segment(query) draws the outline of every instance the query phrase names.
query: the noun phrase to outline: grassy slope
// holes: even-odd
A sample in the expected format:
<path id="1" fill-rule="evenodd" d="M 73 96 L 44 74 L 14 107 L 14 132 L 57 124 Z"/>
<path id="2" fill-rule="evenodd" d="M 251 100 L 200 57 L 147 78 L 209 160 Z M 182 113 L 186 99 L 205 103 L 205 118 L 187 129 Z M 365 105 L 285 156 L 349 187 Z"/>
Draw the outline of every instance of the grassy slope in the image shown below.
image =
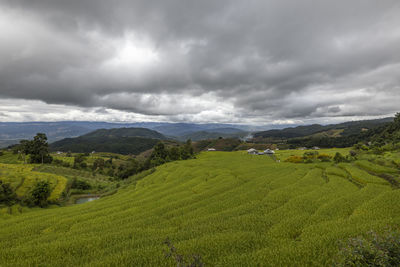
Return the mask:
<path id="1" fill-rule="evenodd" d="M 26 265 L 71 266 L 81 265 L 96 266 L 122 265 L 129 266 L 174 266 L 174 263 L 164 258 L 162 241 L 169 237 L 181 253 L 200 254 L 208 266 L 222 266 L 289 265 L 294 266 L 317 265 L 327 265 L 337 249 L 337 241 L 373 229 L 382 229 L 388 225 L 400 225 L 400 206 L 392 204 L 400 202 L 400 191 L 392 189 L 389 185 L 365 182 L 363 186 L 357 186 L 348 179 L 348 172 L 331 164 L 305 164 L 277 163 L 267 156 L 253 156 L 240 152 L 229 153 L 213 152 L 201 154 L 198 159 L 171 163 L 162 166 L 155 172 L 136 184 L 121 190 L 116 194 L 90 203 L 62 208 L 43 210 L 11 217 L 0 217 L 0 261 L 5 265 L 22 266 Z M 291 154 L 305 152 L 283 151 L 276 156 L 283 158 Z"/>
<path id="2" fill-rule="evenodd" d="M 48 201 L 56 201 L 59 199 L 67 184 L 67 180 L 65 177 L 58 175 L 37 172 L 32 170 L 35 165 L 28 165 L 4 164 L 0 163 L 0 179 L 7 183 L 9 183 L 16 192 L 17 196 L 21 198 L 25 196 L 33 187 L 38 181 L 46 181 L 50 182 L 51 194 Z"/>

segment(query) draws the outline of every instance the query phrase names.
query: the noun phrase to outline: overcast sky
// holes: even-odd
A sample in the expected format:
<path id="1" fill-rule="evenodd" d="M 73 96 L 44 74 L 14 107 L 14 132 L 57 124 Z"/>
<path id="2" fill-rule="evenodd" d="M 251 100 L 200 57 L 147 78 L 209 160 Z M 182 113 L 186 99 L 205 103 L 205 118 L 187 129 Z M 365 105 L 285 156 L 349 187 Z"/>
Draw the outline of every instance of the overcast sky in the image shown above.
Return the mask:
<path id="1" fill-rule="evenodd" d="M 400 0 L 332 0 L 328 1 L 308 0 L 285 1 L 279 0 L 234 0 L 140 0 L 0 0 L 0 121 L 81 120 L 120 121 L 166 121 L 248 123 L 256 124 L 283 123 L 331 122 L 389 116 L 400 110 Z"/>

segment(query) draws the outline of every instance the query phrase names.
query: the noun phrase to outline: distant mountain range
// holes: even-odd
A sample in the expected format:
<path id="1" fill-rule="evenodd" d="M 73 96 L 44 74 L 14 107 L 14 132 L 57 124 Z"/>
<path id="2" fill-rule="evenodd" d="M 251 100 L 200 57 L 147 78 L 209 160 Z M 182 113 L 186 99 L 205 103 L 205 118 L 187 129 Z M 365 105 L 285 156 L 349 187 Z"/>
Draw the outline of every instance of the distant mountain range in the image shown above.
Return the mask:
<path id="1" fill-rule="evenodd" d="M 190 139 L 193 141 L 197 141 L 209 139 L 215 139 L 220 137 L 225 138 L 241 138 L 241 139 L 250 134 L 247 132 L 236 129 L 237 130 L 230 133 L 229 132 L 209 131 L 211 130 L 205 131 L 199 131 L 186 134 L 183 135 L 176 138 L 177 139 L 181 141 L 184 141 Z"/>
<path id="2" fill-rule="evenodd" d="M 48 122 L 0 122 L 0 148 L 17 143 L 23 139 L 32 139 L 39 132 L 45 133 L 50 143 L 67 138 L 72 138 L 84 135 L 99 129 L 131 128 L 145 128 L 158 132 L 150 138 L 161 139 L 168 138 L 183 141 L 189 139 L 195 141 L 207 139 L 212 139 L 220 137 L 227 138 L 243 138 L 253 132 L 254 138 L 288 139 L 314 136 L 327 137 L 340 137 L 347 136 L 371 129 L 392 121 L 394 118 L 383 118 L 385 119 L 346 122 L 338 124 L 326 125 L 315 124 L 306 126 L 301 126 L 286 128 L 289 125 L 279 125 L 257 126 L 213 123 L 207 124 L 185 123 L 147 122 L 125 123 L 92 122 L 80 121 Z M 134 138 L 143 137 L 137 131 Z M 121 138 L 131 136 L 128 132 L 126 136 L 120 136 Z M 145 138 L 149 138 L 148 133 L 144 133 Z M 99 134 L 103 137 L 101 132 L 91 134 Z M 116 132 L 110 132 L 111 137 Z"/>
<path id="3" fill-rule="evenodd" d="M 284 139 L 315 136 L 313 137 L 341 137 L 353 135 L 376 128 L 389 123 L 393 121 L 393 118 L 384 118 L 382 119 L 371 120 L 355 121 L 351 121 L 338 124 L 322 125 L 316 124 L 304 126 L 300 126 L 287 128 L 278 130 L 277 129 L 265 131 L 254 133 L 254 138 L 271 138 Z"/>
<path id="4" fill-rule="evenodd" d="M 168 139 L 164 136 L 156 131 L 144 128 L 114 128 L 112 129 L 99 129 L 79 137 L 73 138 L 66 138 L 50 144 L 50 150 L 57 151 L 83 153 L 89 153 L 93 151 L 102 152 L 110 152 L 122 154 L 138 154 L 152 148 L 160 140 Z"/>
<path id="5" fill-rule="evenodd" d="M 213 132 L 218 132 L 222 134 L 229 134 L 244 131 L 257 131 L 265 129 L 270 129 L 274 127 L 272 125 L 264 127 L 258 126 L 223 124 L 206 124 L 184 123 L 145 122 L 129 123 L 88 122 L 86 121 L 65 121 L 61 122 L 0 122 L 0 147 L 4 147 L 8 145 L 17 143 L 23 139 L 31 139 L 39 132 L 47 134 L 49 142 L 52 142 L 66 138 L 78 137 L 98 129 L 127 128 L 145 128 L 155 130 L 163 135 L 175 138 L 193 133 L 202 131 Z"/>

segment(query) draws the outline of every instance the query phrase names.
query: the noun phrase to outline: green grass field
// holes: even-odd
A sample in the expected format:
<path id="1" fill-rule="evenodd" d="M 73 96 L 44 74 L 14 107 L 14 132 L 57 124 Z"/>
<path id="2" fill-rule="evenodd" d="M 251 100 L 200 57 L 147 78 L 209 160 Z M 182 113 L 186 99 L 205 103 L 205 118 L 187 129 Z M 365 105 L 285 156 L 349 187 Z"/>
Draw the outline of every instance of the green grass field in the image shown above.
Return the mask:
<path id="1" fill-rule="evenodd" d="M 203 153 L 193 160 L 173 162 L 158 167 L 156 171 L 136 183 L 119 190 L 116 194 L 84 204 L 52 209 L 44 209 L 12 216 L 0 216 L 0 266 L 176 266 L 173 260 L 165 258 L 163 241 L 168 237 L 181 254 L 200 254 L 206 266 L 328 266 L 338 251 L 338 242 L 349 237 L 360 235 L 372 229 L 379 231 L 389 226 L 398 228 L 400 224 L 400 192 L 383 179 L 368 172 L 363 167 L 367 166 L 365 162 L 336 166 L 332 163 L 297 164 L 283 162 L 289 155 L 302 155 L 304 151 L 290 151 L 278 151 L 276 157 L 282 161 L 277 162 L 268 156 L 255 156 L 240 152 L 215 152 Z M 347 150 L 332 149 L 319 152 L 334 155 L 338 150 L 345 154 Z M 353 175 L 363 183 L 356 184 Z"/>

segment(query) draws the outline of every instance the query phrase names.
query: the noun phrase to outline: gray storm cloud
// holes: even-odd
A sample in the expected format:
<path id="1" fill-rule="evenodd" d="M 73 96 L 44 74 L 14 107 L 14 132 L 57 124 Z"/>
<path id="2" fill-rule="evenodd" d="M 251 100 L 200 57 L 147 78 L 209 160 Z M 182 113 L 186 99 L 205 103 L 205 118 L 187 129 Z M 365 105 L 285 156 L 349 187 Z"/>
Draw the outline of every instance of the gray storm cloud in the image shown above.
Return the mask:
<path id="1" fill-rule="evenodd" d="M 34 101 L 47 103 L 51 108 L 47 111 L 58 113 L 54 118 L 62 119 L 61 114 L 76 114 L 66 111 L 90 109 L 90 120 L 98 114 L 99 118 L 107 120 L 106 108 L 121 114 L 125 112 L 135 114 L 142 119 L 146 116 L 151 119 L 201 121 L 246 122 L 250 121 L 263 122 L 301 118 L 360 117 L 391 115 L 397 111 L 400 98 L 400 5 L 398 0 L 367 1 L 363 0 L 345 1 L 314 1 L 310 0 L 292 1 L 188 1 L 166 0 L 161 1 L 51 0 L 0 0 L 0 97 L 4 106 L 12 107 L 12 99 L 24 100 L 27 106 L 32 105 L 32 111 L 24 109 L 24 114 L 31 119 L 47 106 Z M 1 119 L 24 119 L 2 109 Z"/>

